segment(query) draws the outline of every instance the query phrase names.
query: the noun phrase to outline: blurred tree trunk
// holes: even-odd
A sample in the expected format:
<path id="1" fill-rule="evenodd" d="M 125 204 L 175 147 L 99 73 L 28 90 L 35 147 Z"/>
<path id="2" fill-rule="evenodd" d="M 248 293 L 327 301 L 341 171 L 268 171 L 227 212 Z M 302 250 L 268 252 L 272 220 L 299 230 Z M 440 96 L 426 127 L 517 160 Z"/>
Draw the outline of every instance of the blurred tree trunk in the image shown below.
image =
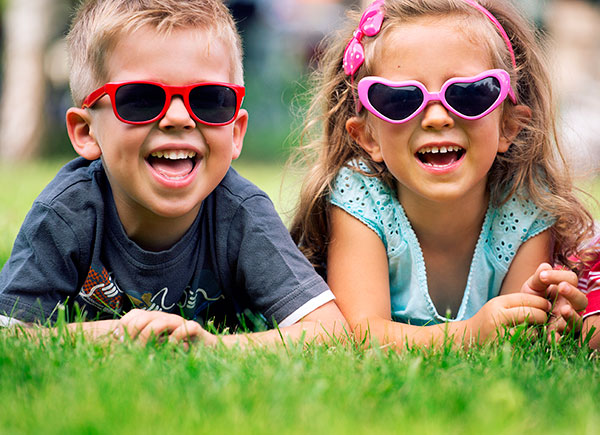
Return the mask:
<path id="1" fill-rule="evenodd" d="M 44 51 L 47 45 L 50 33 L 50 21 L 54 0 L 8 0 L 4 16 L 5 41 L 4 52 L 4 71 L 2 97 L 0 104 L 0 160 L 25 160 L 36 156 L 40 148 L 44 130 L 44 112 L 46 93 L 44 70 Z"/>

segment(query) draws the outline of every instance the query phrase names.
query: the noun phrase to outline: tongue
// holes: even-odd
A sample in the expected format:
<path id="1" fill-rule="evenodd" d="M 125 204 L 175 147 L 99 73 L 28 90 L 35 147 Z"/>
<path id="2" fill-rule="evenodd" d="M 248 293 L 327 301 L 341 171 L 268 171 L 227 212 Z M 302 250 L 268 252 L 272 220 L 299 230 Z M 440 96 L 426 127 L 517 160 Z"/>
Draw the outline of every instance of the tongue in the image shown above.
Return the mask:
<path id="1" fill-rule="evenodd" d="M 189 174 L 192 170 L 194 165 L 192 159 L 182 159 L 174 160 L 162 158 L 150 158 L 149 162 L 156 171 L 167 178 L 182 178 Z"/>
<path id="2" fill-rule="evenodd" d="M 456 152 L 448 152 L 444 153 L 426 153 L 420 156 L 422 161 L 425 163 L 431 164 L 439 166 L 444 166 L 449 165 L 457 161 L 458 155 Z"/>

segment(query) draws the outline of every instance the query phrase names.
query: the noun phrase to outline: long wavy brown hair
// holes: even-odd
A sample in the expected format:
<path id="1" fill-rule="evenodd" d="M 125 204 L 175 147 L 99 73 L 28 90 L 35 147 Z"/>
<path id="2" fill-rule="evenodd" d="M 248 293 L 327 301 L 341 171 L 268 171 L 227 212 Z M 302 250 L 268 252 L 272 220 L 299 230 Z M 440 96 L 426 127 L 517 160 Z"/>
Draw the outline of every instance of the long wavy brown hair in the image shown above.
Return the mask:
<path id="1" fill-rule="evenodd" d="M 498 155 L 488 175 L 488 187 L 491 203 L 498 206 L 515 194 L 532 200 L 538 207 L 554 216 L 556 220 L 550 230 L 554 241 L 554 261 L 572 267 L 576 265 L 569 258 L 593 232 L 593 218 L 576 195 L 575 189 L 559 144 L 556 122 L 556 107 L 541 36 L 508 0 L 480 0 L 481 4 L 497 18 L 509 36 L 515 53 L 517 68 L 513 67 L 507 46 L 495 27 L 481 12 L 462 0 L 386 0 L 385 5 L 385 18 L 380 33 L 373 37 L 364 37 L 365 61 L 353 77 L 345 76 L 342 65 L 343 52 L 358 24 L 360 12 L 350 12 L 347 27 L 325 39 L 319 66 L 312 77 L 314 93 L 307 114 L 300 147 L 291 161 L 292 166 L 302 166 L 306 171 L 298 206 L 291 225 L 292 237 L 303 252 L 320 273 L 324 275 L 329 237 L 329 198 L 335 177 L 339 170 L 351 160 L 361 159 L 369 169 L 366 175 L 378 177 L 394 189 L 394 180 L 383 163 L 373 162 L 368 155 L 348 134 L 345 127 L 347 120 L 356 115 L 356 85 L 361 78 L 370 75 L 388 35 L 399 25 L 425 17 L 460 20 L 461 26 L 469 37 L 489 48 L 494 67 L 509 71 L 518 103 L 530 107 L 533 116 L 525 122 L 521 120 L 522 130 L 506 152 Z M 503 103 L 503 117 L 516 116 L 511 103 Z M 364 108 L 358 116 L 366 117 Z"/>

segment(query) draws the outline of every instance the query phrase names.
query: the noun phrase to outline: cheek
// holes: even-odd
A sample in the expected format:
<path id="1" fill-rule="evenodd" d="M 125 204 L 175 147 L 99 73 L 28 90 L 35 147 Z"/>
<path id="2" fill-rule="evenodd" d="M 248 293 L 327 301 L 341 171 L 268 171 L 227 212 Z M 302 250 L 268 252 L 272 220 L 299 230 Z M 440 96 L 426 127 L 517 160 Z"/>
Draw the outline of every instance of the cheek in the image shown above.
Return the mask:
<path id="1" fill-rule="evenodd" d="M 102 130 L 98 132 L 98 141 L 103 152 L 112 154 L 113 156 L 137 154 L 142 151 L 144 143 L 146 143 L 152 130 L 152 125 L 142 125 L 136 126 L 123 123 L 115 118 L 112 122 L 104 124 Z"/>
<path id="2" fill-rule="evenodd" d="M 201 132 L 210 154 L 228 155 L 231 154 L 233 147 L 233 132 L 231 128 L 225 128 L 222 127 L 218 128 L 213 128 Z"/>
<path id="3" fill-rule="evenodd" d="M 479 141 L 484 141 L 492 145 L 498 145 L 501 137 L 501 126 L 500 115 L 494 113 L 486 117 L 476 121 L 471 125 L 470 129 L 472 137 Z"/>
<path id="4" fill-rule="evenodd" d="M 411 151 L 411 143 L 417 140 L 417 136 L 413 135 L 419 130 L 408 125 L 413 121 L 409 121 L 409 123 L 403 124 L 396 124 L 384 123 L 386 124 L 381 130 L 376 140 L 380 144 L 384 158 L 405 155 L 412 155 Z"/>

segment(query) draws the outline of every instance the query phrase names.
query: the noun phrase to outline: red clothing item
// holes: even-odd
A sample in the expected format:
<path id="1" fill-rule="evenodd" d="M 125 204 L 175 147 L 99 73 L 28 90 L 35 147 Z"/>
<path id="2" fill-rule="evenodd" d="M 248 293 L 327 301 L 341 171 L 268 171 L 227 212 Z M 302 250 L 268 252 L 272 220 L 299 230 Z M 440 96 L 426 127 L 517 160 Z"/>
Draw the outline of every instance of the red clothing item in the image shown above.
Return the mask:
<path id="1" fill-rule="evenodd" d="M 584 318 L 593 314 L 600 314 L 600 238 L 595 242 L 594 247 L 597 248 L 598 254 L 594 263 L 583 271 L 578 283 L 578 288 L 584 293 L 585 293 L 588 299 L 588 305 L 583 314 Z"/>

